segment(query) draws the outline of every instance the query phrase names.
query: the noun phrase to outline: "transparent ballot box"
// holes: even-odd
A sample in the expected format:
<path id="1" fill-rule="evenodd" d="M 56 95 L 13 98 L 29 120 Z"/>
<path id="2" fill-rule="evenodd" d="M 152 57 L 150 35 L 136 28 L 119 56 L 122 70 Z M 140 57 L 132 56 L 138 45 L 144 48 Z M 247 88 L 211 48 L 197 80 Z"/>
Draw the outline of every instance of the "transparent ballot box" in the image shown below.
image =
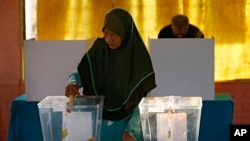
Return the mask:
<path id="1" fill-rule="evenodd" d="M 48 96 L 38 103 L 39 113 L 44 141 L 100 141 L 100 135 L 102 116 L 103 103 L 104 97 L 102 96 L 81 96 L 75 97 L 72 102 L 68 97 L 64 96 Z"/>
<path id="2" fill-rule="evenodd" d="M 140 101 L 139 106 L 140 112 L 140 116 L 142 127 L 144 141 L 198 141 L 200 122 L 202 103 L 202 97 L 191 97 L 169 96 L 165 96 L 163 97 L 145 97 Z"/>

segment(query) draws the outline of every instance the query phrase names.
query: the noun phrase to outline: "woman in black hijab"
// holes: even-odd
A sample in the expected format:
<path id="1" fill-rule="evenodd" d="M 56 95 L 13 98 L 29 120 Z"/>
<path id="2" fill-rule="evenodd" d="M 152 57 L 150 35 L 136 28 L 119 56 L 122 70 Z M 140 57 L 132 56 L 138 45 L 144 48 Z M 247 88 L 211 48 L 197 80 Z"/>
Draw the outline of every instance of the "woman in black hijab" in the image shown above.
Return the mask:
<path id="1" fill-rule="evenodd" d="M 81 83 L 77 82 L 78 86 L 83 86 L 83 95 L 100 95 L 105 96 L 104 102 L 103 117 L 101 133 L 101 138 L 104 140 L 116 141 L 130 139 L 139 141 L 143 140 L 140 122 L 138 105 L 141 99 L 146 96 L 152 89 L 156 87 L 154 72 L 149 54 L 130 14 L 126 10 L 119 8 L 114 8 L 106 14 L 102 30 L 104 34 L 104 38 L 98 38 L 94 43 L 90 50 L 84 55 L 77 69 L 80 77 Z"/>

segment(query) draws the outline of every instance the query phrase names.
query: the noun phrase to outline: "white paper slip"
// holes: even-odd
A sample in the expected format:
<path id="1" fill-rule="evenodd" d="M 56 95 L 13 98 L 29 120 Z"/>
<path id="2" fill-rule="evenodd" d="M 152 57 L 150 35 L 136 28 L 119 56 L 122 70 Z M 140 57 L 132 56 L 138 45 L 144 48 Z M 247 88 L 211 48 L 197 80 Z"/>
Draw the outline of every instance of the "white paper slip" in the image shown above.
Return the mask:
<path id="1" fill-rule="evenodd" d="M 69 140 L 72 141 L 86 141 L 91 138 L 93 137 L 93 129 L 92 124 L 93 126 L 92 119 L 92 113 L 90 112 L 71 112 L 67 117 L 67 124 L 69 136 Z"/>

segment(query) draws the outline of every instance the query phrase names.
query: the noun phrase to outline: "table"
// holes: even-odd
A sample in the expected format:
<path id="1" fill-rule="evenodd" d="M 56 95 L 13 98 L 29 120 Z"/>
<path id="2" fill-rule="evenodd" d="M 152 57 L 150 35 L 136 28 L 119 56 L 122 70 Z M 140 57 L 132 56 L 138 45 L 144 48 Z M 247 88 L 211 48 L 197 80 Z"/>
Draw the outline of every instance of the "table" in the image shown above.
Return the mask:
<path id="1" fill-rule="evenodd" d="M 217 94 L 214 101 L 203 101 L 203 105 L 202 110 L 200 128 L 199 137 L 199 141 L 229 141 L 230 139 L 230 125 L 232 124 L 233 120 L 233 116 L 234 104 L 232 99 L 230 95 L 226 94 Z"/>
<path id="2" fill-rule="evenodd" d="M 40 121 L 38 108 L 37 106 L 38 102 L 27 102 L 26 100 L 26 96 L 25 94 L 17 98 L 12 102 L 11 113 L 10 124 L 9 128 L 8 141 L 43 141 L 42 131 Z"/>
<path id="3" fill-rule="evenodd" d="M 207 101 L 203 101 L 201 117 L 199 137 L 199 141 L 228 141 L 230 136 L 230 123 L 231 125 L 233 120 L 233 116 L 234 102 L 229 94 L 215 94 L 215 100 Z M 43 141 L 41 126 L 40 121 L 38 108 L 37 106 L 38 102 L 30 102 L 26 101 L 26 95 L 24 94 L 13 101 L 11 109 L 11 113 L 10 124 L 9 128 L 8 141 Z"/>

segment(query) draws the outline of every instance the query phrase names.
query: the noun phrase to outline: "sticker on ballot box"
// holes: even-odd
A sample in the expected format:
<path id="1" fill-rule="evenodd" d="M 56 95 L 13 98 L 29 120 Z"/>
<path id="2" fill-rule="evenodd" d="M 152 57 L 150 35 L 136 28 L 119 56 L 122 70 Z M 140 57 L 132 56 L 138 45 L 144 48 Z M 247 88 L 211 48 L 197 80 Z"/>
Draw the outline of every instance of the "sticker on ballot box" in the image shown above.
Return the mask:
<path id="1" fill-rule="evenodd" d="M 72 141 L 78 141 L 83 140 L 81 141 L 86 141 L 91 138 L 93 137 L 93 128 L 92 113 L 90 112 L 72 112 L 68 114 L 67 119 L 68 130 L 69 138 Z"/>
<path id="2" fill-rule="evenodd" d="M 65 112 L 66 110 L 66 106 L 53 106 L 53 112 Z"/>

